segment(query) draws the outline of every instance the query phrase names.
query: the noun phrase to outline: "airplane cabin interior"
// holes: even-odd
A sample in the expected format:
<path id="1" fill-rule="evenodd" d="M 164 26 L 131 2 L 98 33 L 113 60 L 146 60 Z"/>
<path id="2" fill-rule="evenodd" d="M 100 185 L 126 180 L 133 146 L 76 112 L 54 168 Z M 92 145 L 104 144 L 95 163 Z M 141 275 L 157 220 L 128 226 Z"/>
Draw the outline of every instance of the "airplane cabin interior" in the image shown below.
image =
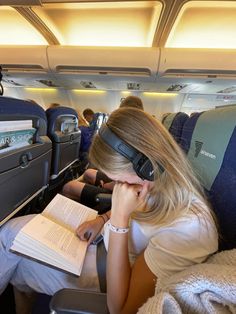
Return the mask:
<path id="1" fill-rule="evenodd" d="M 83 111 L 88 107 L 98 114 L 95 133 L 127 96 L 141 97 L 146 112 L 161 121 L 187 156 L 214 208 L 222 235 L 221 250 L 232 250 L 236 248 L 236 199 L 235 195 L 236 181 L 236 38 L 235 34 L 236 20 L 236 0 L 159 0 L 155 1 L 133 0 L 126 1 L 120 0 L 1 0 L 0 5 L 0 193 L 0 227 L 13 217 L 41 212 L 67 181 L 80 177 L 85 169 L 80 153 L 81 131 L 79 121 Z M 78 291 L 62 291 L 50 303 L 52 314 L 79 313 L 109 313 L 106 304 L 106 294 L 97 294 Z M 0 306 L 5 308 L 4 314 L 16 314 L 12 286 L 8 287 L 0 297 Z M 49 297 L 41 295 L 36 302 L 32 314 L 49 314 Z M 229 313 L 236 313 L 236 298 L 230 295 L 225 307 Z M 12 134 L 16 129 L 18 134 L 14 136 L 14 145 Z M 52 109 L 52 104 L 59 105 Z M 79 299 L 84 302 L 78 304 Z"/>

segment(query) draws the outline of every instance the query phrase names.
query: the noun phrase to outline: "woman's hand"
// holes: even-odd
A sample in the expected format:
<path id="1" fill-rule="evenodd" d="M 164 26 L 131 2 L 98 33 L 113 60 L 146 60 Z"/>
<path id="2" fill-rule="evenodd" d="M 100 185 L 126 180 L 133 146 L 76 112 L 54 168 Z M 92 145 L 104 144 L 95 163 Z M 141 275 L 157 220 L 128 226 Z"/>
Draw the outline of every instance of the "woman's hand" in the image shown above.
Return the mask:
<path id="1" fill-rule="evenodd" d="M 148 193 L 148 187 L 149 185 L 147 181 L 144 181 L 143 185 L 136 184 L 120 183 L 116 183 L 113 190 L 112 197 L 111 221 L 111 223 L 118 227 L 127 227 L 130 215 L 133 211 L 138 210 L 142 210 L 145 204 L 146 197 Z"/>
<path id="2" fill-rule="evenodd" d="M 115 183 L 115 181 L 111 181 L 111 182 L 104 183 L 102 187 L 106 189 L 108 189 L 112 191 L 114 187 Z"/>
<path id="3" fill-rule="evenodd" d="M 84 241 L 88 241 L 88 245 L 93 241 L 101 230 L 104 224 L 104 223 L 103 219 L 99 216 L 97 216 L 96 219 L 89 221 L 87 221 L 83 223 L 76 229 L 76 233 L 79 238 Z"/>

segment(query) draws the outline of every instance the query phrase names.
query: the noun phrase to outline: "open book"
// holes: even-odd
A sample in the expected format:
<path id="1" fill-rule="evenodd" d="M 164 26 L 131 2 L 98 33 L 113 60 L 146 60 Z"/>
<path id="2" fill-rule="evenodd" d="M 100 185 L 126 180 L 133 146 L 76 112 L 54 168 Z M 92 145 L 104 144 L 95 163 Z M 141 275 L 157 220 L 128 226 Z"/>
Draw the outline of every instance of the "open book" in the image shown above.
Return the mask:
<path id="1" fill-rule="evenodd" d="M 87 248 L 87 241 L 82 241 L 76 236 L 75 231 L 78 226 L 85 221 L 91 220 L 95 218 L 98 212 L 94 210 L 74 201 L 59 194 L 58 193 L 48 205 L 42 213 L 37 215 L 22 228 L 17 235 L 14 240 L 11 250 L 56 267 L 79 276 L 81 272 Z"/>

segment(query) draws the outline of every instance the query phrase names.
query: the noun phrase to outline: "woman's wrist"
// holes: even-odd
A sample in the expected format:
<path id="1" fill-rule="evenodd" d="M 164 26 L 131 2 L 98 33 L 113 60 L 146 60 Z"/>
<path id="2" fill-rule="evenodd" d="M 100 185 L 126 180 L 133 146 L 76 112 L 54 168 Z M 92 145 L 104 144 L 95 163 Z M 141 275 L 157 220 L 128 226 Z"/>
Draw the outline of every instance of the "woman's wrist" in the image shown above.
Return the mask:
<path id="1" fill-rule="evenodd" d="M 99 215 L 96 217 L 101 218 L 101 222 L 102 220 L 104 225 L 110 218 L 106 213 L 105 213 L 100 215 Z"/>
<path id="2" fill-rule="evenodd" d="M 123 216 L 118 216 L 118 217 L 114 215 L 111 215 L 110 221 L 113 226 L 120 228 L 128 228 L 129 226 L 129 217 Z"/>
<path id="3" fill-rule="evenodd" d="M 108 226 L 109 230 L 115 233 L 122 234 L 129 232 L 129 227 L 123 228 L 118 227 L 113 225 L 113 224 L 110 223 L 112 222 L 108 222 Z"/>

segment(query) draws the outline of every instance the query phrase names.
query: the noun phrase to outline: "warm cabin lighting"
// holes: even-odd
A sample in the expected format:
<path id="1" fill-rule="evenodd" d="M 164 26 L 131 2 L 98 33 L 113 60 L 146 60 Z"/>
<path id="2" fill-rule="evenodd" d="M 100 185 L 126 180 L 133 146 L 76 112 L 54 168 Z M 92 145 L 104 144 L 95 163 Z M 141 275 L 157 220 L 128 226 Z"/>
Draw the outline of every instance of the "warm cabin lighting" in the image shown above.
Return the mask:
<path id="1" fill-rule="evenodd" d="M 72 91 L 76 92 L 77 93 L 90 93 L 103 94 L 107 92 L 103 90 L 87 90 L 73 89 Z"/>
<path id="2" fill-rule="evenodd" d="M 176 20 L 166 43 L 165 47 L 172 48 L 220 48 L 227 49 L 236 48 L 236 38 L 235 34 L 236 22 L 236 1 L 188 1 L 182 8 Z"/>
<path id="3" fill-rule="evenodd" d="M 0 9 L 0 45 L 46 45 L 48 44 L 44 37 L 25 19 L 15 10 L 13 8 L 5 6 L 1 6 Z"/>
<path id="4" fill-rule="evenodd" d="M 46 91 L 47 92 L 54 92 L 58 90 L 55 88 L 25 88 L 26 91 L 33 91 L 34 93 L 34 91 L 38 92 L 38 91 L 42 92 Z"/>
<path id="5" fill-rule="evenodd" d="M 32 8 L 40 17 L 48 27 L 52 27 L 53 31 L 57 36 L 61 44 L 66 45 L 93 46 L 147 47 L 151 47 L 162 8 L 161 1 L 123 1 L 121 2 L 100 2 L 78 3 L 63 4 L 63 3 L 50 4 L 44 3 L 43 7 Z"/>
<path id="6" fill-rule="evenodd" d="M 125 95 L 130 94 L 132 93 L 129 91 L 121 91 L 122 94 L 127 94 Z"/>
<path id="7" fill-rule="evenodd" d="M 178 95 L 179 94 L 173 93 L 169 93 L 153 92 L 143 92 L 143 95 L 148 96 L 153 96 L 168 97 L 174 97 Z"/>

